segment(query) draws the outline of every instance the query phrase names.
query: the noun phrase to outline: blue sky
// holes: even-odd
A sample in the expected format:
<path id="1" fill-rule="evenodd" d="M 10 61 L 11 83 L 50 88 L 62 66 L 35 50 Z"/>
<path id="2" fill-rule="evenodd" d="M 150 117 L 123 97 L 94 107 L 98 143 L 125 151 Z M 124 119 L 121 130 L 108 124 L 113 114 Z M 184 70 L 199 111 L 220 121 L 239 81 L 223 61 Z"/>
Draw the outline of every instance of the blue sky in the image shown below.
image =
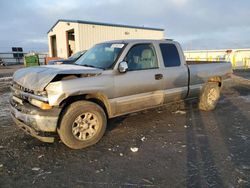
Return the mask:
<path id="1" fill-rule="evenodd" d="M 135 0 L 96 0 L 92 1 L 82 0 L 1 0 L 0 3 L 0 52 L 5 51 L 10 51 L 12 46 L 19 46 L 23 47 L 25 51 L 48 51 L 47 36 L 47 32 L 54 23 L 59 19 L 75 19 L 111 23 L 164 28 L 166 38 L 172 38 L 180 42 L 185 50 L 190 49 L 196 49 L 243 48 L 250 47 L 250 0 L 244 0 L 233 1 L 223 0 Z"/>

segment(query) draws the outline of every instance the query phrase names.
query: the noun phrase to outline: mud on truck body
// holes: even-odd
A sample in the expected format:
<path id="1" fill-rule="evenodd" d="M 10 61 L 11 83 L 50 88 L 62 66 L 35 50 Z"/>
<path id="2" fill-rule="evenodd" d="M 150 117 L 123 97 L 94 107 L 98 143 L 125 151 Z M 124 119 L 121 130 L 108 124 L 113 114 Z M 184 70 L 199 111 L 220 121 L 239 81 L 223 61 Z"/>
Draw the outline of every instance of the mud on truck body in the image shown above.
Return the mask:
<path id="1" fill-rule="evenodd" d="M 194 98 L 199 98 L 199 108 L 202 110 L 213 110 L 215 107 L 220 96 L 220 92 L 223 80 L 229 78 L 232 71 L 230 62 L 204 62 L 200 63 L 192 62 L 186 62 L 181 48 L 178 42 L 170 40 L 122 40 L 120 41 L 111 41 L 98 44 L 89 50 L 77 61 L 75 65 L 51 65 L 21 69 L 16 72 L 13 77 L 13 83 L 11 87 L 12 93 L 10 100 L 12 116 L 17 125 L 27 133 L 45 142 L 54 142 L 54 138 L 55 134 L 59 134 L 60 138 L 64 144 L 73 149 L 80 149 L 94 144 L 98 142 L 104 134 L 108 119 L 111 118 L 163 105 L 169 103 Z"/>

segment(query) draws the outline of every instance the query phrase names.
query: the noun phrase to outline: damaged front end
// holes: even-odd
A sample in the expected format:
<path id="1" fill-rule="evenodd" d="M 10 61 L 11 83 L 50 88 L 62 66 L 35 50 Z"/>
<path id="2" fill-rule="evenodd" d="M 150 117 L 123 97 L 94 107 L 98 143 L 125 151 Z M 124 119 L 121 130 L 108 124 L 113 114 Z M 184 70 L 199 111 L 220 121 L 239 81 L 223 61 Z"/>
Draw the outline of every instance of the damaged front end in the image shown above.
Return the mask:
<path id="1" fill-rule="evenodd" d="M 18 127 L 25 131 L 27 133 L 35 137 L 44 142 L 54 142 L 54 136 L 57 130 L 57 126 L 60 112 L 61 112 L 61 107 L 52 103 L 53 99 L 57 97 L 58 93 L 58 87 L 47 91 L 46 88 L 49 84 L 59 83 L 62 81 L 84 77 L 88 77 L 101 74 L 102 70 L 98 69 L 73 65 L 64 65 L 56 66 L 50 65 L 52 66 L 45 66 L 33 67 L 21 69 L 15 72 L 13 76 L 13 82 L 11 86 L 11 90 L 10 107 L 11 114 Z"/>
<path id="2" fill-rule="evenodd" d="M 31 90 L 23 87 L 14 82 L 11 86 L 12 95 L 10 99 L 10 108 L 11 114 L 14 120 L 18 127 L 25 131 L 26 133 L 31 135 L 44 142 L 54 142 L 54 134 L 56 131 L 59 114 L 61 110 L 58 108 L 49 106 L 47 97 L 45 92 L 41 93 L 42 92 L 38 93 Z"/>

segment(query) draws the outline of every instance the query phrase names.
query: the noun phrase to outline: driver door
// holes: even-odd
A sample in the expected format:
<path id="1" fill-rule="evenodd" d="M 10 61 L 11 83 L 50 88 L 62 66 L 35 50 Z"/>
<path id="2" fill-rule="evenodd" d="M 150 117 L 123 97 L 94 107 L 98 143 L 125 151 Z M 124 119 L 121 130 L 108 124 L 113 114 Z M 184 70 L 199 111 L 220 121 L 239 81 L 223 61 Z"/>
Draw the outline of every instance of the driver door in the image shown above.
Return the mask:
<path id="1" fill-rule="evenodd" d="M 162 71 L 159 69 L 157 57 L 154 46 L 151 44 L 138 44 L 131 47 L 124 60 L 128 65 L 128 70 L 126 73 L 122 73 L 115 76 L 114 80 L 115 96 L 115 105 L 116 109 L 115 115 L 124 114 L 145 109 L 152 107 L 157 106 L 163 103 L 164 99 L 162 78 Z"/>

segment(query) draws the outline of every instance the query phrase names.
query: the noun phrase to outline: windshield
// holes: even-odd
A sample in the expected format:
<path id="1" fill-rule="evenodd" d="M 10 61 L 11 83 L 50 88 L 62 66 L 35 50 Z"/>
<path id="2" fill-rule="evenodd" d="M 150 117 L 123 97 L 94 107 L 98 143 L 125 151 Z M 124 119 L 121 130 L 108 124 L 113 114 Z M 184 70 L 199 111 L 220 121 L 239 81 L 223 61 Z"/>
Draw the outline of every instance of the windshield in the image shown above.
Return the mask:
<path id="1" fill-rule="evenodd" d="M 85 53 L 82 57 L 77 60 L 75 64 L 85 66 L 94 67 L 103 69 L 107 69 L 111 68 L 114 63 L 121 52 L 125 45 L 126 44 L 120 43 L 101 43 L 103 44 L 98 44 L 93 47 Z"/>

